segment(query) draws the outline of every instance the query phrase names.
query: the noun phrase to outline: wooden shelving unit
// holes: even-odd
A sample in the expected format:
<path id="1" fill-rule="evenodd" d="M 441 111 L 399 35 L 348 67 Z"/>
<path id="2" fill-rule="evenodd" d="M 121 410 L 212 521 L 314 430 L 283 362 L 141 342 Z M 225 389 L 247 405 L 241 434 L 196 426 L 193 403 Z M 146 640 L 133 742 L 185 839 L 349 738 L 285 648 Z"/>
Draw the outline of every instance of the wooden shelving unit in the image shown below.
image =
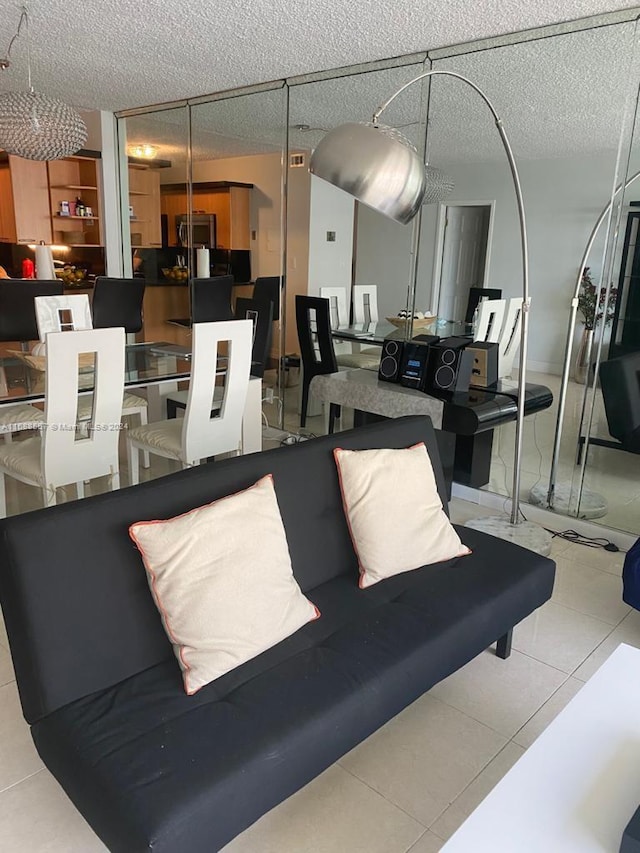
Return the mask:
<path id="1" fill-rule="evenodd" d="M 160 248 L 162 244 L 160 192 L 160 178 L 158 170 L 149 166 L 129 165 L 129 203 L 135 215 L 129 219 L 131 231 L 131 244 L 133 248 Z"/>
<path id="2" fill-rule="evenodd" d="M 99 214 L 101 193 L 100 182 L 99 161 L 94 158 L 81 156 L 76 156 L 48 162 L 50 206 L 53 235 L 53 242 L 76 247 L 99 247 L 103 245 Z M 60 215 L 60 202 L 65 201 L 73 202 L 79 196 L 86 206 L 92 208 L 92 216 Z"/>

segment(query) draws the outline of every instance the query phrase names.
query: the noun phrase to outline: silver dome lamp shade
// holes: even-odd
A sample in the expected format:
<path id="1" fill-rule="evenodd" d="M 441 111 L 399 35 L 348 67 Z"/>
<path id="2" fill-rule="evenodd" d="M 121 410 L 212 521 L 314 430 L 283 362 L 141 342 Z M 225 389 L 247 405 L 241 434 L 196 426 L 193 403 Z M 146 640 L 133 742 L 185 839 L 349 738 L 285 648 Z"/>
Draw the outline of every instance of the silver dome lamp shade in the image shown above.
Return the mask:
<path id="1" fill-rule="evenodd" d="M 28 91 L 0 93 L 0 147 L 10 154 L 33 160 L 50 161 L 74 154 L 86 144 L 87 128 L 81 116 L 71 107 L 61 101 L 35 91 L 31 83 L 31 72 L 28 11 L 26 7 L 22 11 L 17 31 L 11 40 L 6 56 L 0 62 L 0 69 L 6 69 L 11 65 L 10 58 L 11 50 L 24 25 L 27 37 Z"/>
<path id="2" fill-rule="evenodd" d="M 424 164 L 409 141 L 395 129 L 374 123 L 346 123 L 329 132 L 316 147 L 311 158 L 309 168 L 311 173 L 347 192 L 361 202 L 400 223 L 407 224 L 414 218 L 421 206 L 427 187 Z"/>

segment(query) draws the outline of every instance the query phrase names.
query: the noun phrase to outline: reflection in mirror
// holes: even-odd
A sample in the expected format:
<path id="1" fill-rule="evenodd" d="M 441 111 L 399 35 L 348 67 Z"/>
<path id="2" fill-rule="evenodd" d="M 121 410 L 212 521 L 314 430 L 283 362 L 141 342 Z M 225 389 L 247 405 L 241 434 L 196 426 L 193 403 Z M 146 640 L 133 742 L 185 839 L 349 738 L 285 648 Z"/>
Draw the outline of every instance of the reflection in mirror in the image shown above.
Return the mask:
<path id="1" fill-rule="evenodd" d="M 522 178 L 529 233 L 531 308 L 527 381 L 530 385 L 525 423 L 521 499 L 527 501 L 532 486 L 548 484 L 550 452 L 553 443 L 555 407 L 548 404 L 558 393 L 567 315 L 577 266 L 593 221 L 611 194 L 626 93 L 626 77 L 633 24 L 620 24 L 487 49 L 432 62 L 434 68 L 459 72 L 480 85 L 493 102 L 507 129 Z M 435 79 L 431 83 L 428 144 L 429 162 L 452 176 L 456 185 L 446 205 L 424 209 L 416 299 L 457 320 L 470 315 L 470 288 L 489 288 L 506 301 L 497 335 L 489 334 L 503 354 L 517 318 L 510 310 L 521 299 L 522 283 L 515 198 L 507 164 L 495 126 L 474 93 L 452 81 Z M 509 409 L 517 374 L 517 356 L 513 350 L 510 358 L 501 358 L 502 385 L 496 400 L 502 413 L 496 418 L 492 438 L 488 420 L 469 450 L 476 460 L 468 483 L 508 497 L 512 484 L 515 425 Z M 573 449 L 563 448 L 562 477 L 570 482 L 574 474 L 575 425 Z M 606 238 L 601 234 L 593 255 L 602 257 Z M 583 389 L 578 387 L 568 407 L 572 413 Z"/>
<path id="2" fill-rule="evenodd" d="M 291 159 L 288 178 L 287 271 L 289 317 L 294 316 L 296 294 L 330 298 L 332 327 L 379 319 L 378 330 L 404 335 L 405 323 L 398 320 L 399 313 L 413 305 L 416 226 L 403 226 L 356 202 L 352 196 L 309 173 L 308 159 L 313 149 L 328 131 L 345 122 L 370 121 L 374 112 L 388 96 L 425 69 L 421 61 L 290 86 L 290 145 Z M 420 84 L 398 99 L 384 115 L 383 122 L 400 130 L 423 156 L 424 149 L 426 104 L 424 87 Z M 382 348 L 355 342 L 334 341 L 338 368 L 367 367 L 377 370 Z M 325 429 L 319 404 L 312 399 L 309 405 L 307 427 L 316 433 Z M 289 424 L 292 429 L 299 426 L 298 413 L 292 407 Z M 399 321 L 399 328 L 386 321 L 387 316 Z M 352 421 L 343 419 L 343 428 Z M 295 351 L 300 351 L 296 340 Z"/>
<path id="3" fill-rule="evenodd" d="M 174 217 L 162 188 L 167 173 L 179 175 L 182 182 L 186 182 L 188 170 L 188 108 L 182 106 L 118 119 L 122 158 L 126 158 L 126 169 L 121 169 L 123 246 L 125 275 L 145 279 L 143 340 L 172 342 L 189 346 L 188 330 L 173 321 L 189 318 L 188 263 L 184 248 L 178 244 Z M 180 213 L 188 212 L 186 200 Z"/>
<path id="4" fill-rule="evenodd" d="M 280 369 L 291 333 L 285 339 L 285 314 L 280 283 L 283 271 L 284 229 L 283 177 L 286 152 L 287 91 L 283 86 L 273 89 L 193 104 L 191 108 L 193 245 L 194 267 L 199 278 L 233 275 L 232 303 L 234 311 L 253 311 L 255 306 L 245 304 L 245 299 L 264 299 L 271 304 L 272 320 L 267 364 L 262 377 L 264 393 L 272 402 L 265 404 L 264 413 L 269 424 L 280 425 L 282 414 L 284 388 Z M 172 169 L 165 173 L 162 189 L 173 199 L 186 189 Z M 196 233 L 198 223 L 210 223 L 211 238 Z"/>
<path id="5" fill-rule="evenodd" d="M 622 162 L 628 161 L 627 169 L 618 182 L 619 192 L 615 195 L 611 213 L 612 237 L 599 279 L 589 272 L 582 280 L 580 305 L 581 315 L 593 314 L 593 321 L 584 323 L 594 329 L 583 334 L 594 342 L 578 351 L 586 383 L 576 443 L 580 470 L 577 486 L 579 515 L 588 517 L 598 505 L 607 510 L 598 516 L 598 522 L 636 534 L 640 517 L 640 502 L 638 486 L 640 479 L 640 289 L 638 285 L 637 227 L 640 218 L 638 116 L 636 108 L 635 116 L 631 111 L 629 123 L 629 138 L 621 148 Z M 636 106 L 637 82 L 632 74 L 630 89 L 630 102 Z M 636 33 L 635 51 L 638 59 L 638 42 Z M 592 259 L 590 254 L 584 266 L 590 266 Z"/>

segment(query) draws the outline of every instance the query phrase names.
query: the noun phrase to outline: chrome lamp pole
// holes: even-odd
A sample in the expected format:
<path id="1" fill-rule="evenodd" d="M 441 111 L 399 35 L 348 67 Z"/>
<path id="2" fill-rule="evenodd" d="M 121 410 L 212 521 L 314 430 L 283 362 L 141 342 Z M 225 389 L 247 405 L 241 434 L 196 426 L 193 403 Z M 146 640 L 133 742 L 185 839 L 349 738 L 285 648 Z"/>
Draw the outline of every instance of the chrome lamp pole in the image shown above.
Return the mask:
<path id="1" fill-rule="evenodd" d="M 549 535 L 536 525 L 520 521 L 519 499 L 525 401 L 526 367 L 530 309 L 527 229 L 520 177 L 509 140 L 501 119 L 489 98 L 474 82 L 456 72 L 432 69 L 419 75 L 402 86 L 376 110 L 371 123 L 349 123 L 338 126 L 323 138 L 312 155 L 309 168 L 311 173 L 344 190 L 366 205 L 403 224 L 410 222 L 418 212 L 428 188 L 428 170 L 409 141 L 396 129 L 378 124 L 381 115 L 397 96 L 418 81 L 435 76 L 447 76 L 462 81 L 478 94 L 493 116 L 510 168 L 517 204 L 520 232 L 522 275 L 522 310 L 515 447 L 511 514 L 508 524 L 504 518 L 480 519 L 468 526 L 481 527 L 503 538 L 525 540 L 528 547 L 548 553 L 551 541 Z M 542 543 L 533 540 L 544 538 Z"/>

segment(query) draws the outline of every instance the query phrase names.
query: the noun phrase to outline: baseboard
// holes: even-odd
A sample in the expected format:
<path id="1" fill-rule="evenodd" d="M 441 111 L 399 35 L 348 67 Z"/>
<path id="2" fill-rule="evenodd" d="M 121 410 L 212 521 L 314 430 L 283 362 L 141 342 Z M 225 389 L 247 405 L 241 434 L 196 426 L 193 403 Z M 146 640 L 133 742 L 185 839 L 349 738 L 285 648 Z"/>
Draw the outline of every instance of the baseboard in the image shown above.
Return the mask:
<path id="1" fill-rule="evenodd" d="M 558 514 L 546 509 L 521 502 L 521 508 L 527 519 L 555 532 L 561 532 L 568 529 L 574 530 L 580 535 L 593 538 L 605 538 L 617 545 L 620 549 L 626 551 L 630 549 L 637 539 L 635 535 L 586 520 Z M 452 489 L 452 496 L 483 507 L 499 510 L 499 514 L 508 516 L 511 510 L 511 498 L 454 483 Z"/>

